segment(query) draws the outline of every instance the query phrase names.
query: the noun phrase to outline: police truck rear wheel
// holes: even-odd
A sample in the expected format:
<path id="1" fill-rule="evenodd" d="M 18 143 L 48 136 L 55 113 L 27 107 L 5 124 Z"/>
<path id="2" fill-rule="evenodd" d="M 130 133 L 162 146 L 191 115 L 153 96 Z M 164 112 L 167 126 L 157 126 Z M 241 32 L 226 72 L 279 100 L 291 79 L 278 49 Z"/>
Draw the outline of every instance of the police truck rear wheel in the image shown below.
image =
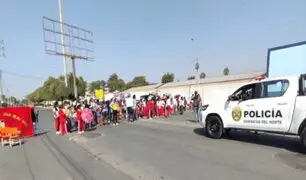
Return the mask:
<path id="1" fill-rule="evenodd" d="M 303 148 L 303 150 L 306 154 L 306 128 L 305 126 L 300 136 L 301 144 Z"/>
<path id="2" fill-rule="evenodd" d="M 222 138 L 224 129 L 223 128 L 223 124 L 221 118 L 217 116 L 211 116 L 207 118 L 206 123 L 206 131 L 208 136 L 215 139 L 219 139 Z"/>

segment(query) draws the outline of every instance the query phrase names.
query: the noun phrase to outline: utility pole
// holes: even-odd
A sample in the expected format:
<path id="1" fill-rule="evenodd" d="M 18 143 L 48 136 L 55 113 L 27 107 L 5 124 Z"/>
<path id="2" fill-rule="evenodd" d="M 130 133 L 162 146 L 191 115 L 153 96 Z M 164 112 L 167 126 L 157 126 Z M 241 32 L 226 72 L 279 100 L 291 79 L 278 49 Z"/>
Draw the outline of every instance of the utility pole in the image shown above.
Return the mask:
<path id="1" fill-rule="evenodd" d="M 65 51 L 65 46 L 64 29 L 63 21 L 62 8 L 62 0 L 58 0 L 59 10 L 60 25 L 61 37 L 61 42 L 62 54 L 66 54 Z M 67 60 L 66 56 L 63 56 L 63 62 L 64 70 L 65 86 L 68 87 L 67 70 Z"/>
<path id="2" fill-rule="evenodd" d="M 75 62 L 75 57 L 73 56 L 71 57 L 72 63 L 72 69 L 73 77 L 74 91 L 74 95 L 77 100 L 78 98 L 77 83 L 76 78 Z"/>
<path id="3" fill-rule="evenodd" d="M 2 75 L 2 71 L 0 68 L 0 104 L 4 102 L 4 98 L 3 87 Z M 4 44 L 3 40 L 0 40 L 0 58 L 3 57 L 5 57 L 5 51 Z"/>

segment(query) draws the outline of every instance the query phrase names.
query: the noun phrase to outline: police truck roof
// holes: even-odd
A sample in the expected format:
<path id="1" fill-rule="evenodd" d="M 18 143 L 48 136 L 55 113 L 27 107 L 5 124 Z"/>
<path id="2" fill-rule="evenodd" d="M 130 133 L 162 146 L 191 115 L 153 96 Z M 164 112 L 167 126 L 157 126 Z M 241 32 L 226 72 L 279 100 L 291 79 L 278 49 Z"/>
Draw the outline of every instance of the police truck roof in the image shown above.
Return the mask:
<path id="1" fill-rule="evenodd" d="M 290 80 L 297 79 L 300 77 L 295 75 L 291 75 L 293 76 L 287 76 L 277 77 L 265 78 L 267 77 L 260 79 L 262 78 L 257 79 L 257 78 L 252 81 L 248 83 L 245 84 L 251 84 L 257 81 L 263 82 L 277 80 L 281 80 L 286 79 L 290 81 Z"/>

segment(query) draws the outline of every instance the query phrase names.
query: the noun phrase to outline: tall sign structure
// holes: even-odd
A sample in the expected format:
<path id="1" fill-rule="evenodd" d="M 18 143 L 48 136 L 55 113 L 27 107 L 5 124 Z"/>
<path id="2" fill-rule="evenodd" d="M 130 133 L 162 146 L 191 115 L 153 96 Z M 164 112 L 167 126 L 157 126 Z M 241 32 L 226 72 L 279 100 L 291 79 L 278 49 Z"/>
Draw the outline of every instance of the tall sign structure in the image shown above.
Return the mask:
<path id="1" fill-rule="evenodd" d="M 2 76 L 2 71 L 0 68 L 0 104 L 3 103 L 4 99 L 3 87 Z M 0 40 L 0 58 L 5 57 L 5 53 L 4 42 L 3 40 Z"/>
<path id="2" fill-rule="evenodd" d="M 65 58 L 70 58 L 72 61 L 72 69 L 74 90 L 74 94 L 75 98 L 78 98 L 77 85 L 76 79 L 75 60 L 77 59 L 89 61 L 93 61 L 93 34 L 92 32 L 78 27 L 73 25 L 70 25 L 66 23 L 48 18 L 49 17 L 43 17 L 43 31 L 45 46 L 45 50 L 46 54 L 53 55 L 63 56 Z M 65 65 L 65 59 L 64 62 Z"/>
<path id="3" fill-rule="evenodd" d="M 64 27 L 62 21 L 63 23 L 62 10 L 62 0 L 58 0 L 59 10 L 60 26 L 60 30 L 62 34 L 63 34 L 64 30 Z M 68 87 L 67 69 L 67 57 L 65 56 L 63 56 L 63 60 L 64 72 L 65 86 Z M 64 44 L 65 44 L 65 39 L 63 35 L 62 35 L 61 36 L 61 43 Z M 65 46 L 62 46 L 62 54 L 65 54 Z"/>

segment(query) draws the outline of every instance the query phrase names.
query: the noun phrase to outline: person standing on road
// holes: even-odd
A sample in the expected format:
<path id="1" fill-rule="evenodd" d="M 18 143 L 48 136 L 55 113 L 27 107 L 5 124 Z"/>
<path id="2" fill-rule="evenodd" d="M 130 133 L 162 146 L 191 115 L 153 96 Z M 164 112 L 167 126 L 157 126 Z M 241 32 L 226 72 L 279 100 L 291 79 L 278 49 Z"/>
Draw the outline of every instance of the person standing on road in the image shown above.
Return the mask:
<path id="1" fill-rule="evenodd" d="M 159 99 L 159 108 L 158 113 L 159 111 L 159 117 L 164 116 L 165 116 L 165 100 L 163 99 Z"/>
<path id="2" fill-rule="evenodd" d="M 118 103 L 116 99 L 115 98 L 113 104 L 112 102 L 112 106 L 113 118 L 112 116 L 113 122 L 113 126 L 118 125 L 119 125 L 118 120 L 118 110 L 119 106 Z"/>
<path id="3" fill-rule="evenodd" d="M 184 105 L 184 111 L 188 110 L 187 109 L 187 106 L 188 104 L 185 96 L 183 99 L 184 103 L 183 101 Z"/>
<path id="4" fill-rule="evenodd" d="M 151 96 L 148 97 L 147 106 L 147 117 L 148 119 L 152 119 L 153 115 L 152 113 L 153 103 L 151 97 Z"/>
<path id="5" fill-rule="evenodd" d="M 67 121 L 67 115 L 66 117 L 65 111 L 62 104 L 60 105 L 59 106 L 58 114 L 60 126 L 61 135 L 65 135 L 67 131 L 67 126 L 66 121 L 67 123 L 66 119 Z"/>
<path id="6" fill-rule="evenodd" d="M 34 109 L 36 108 L 32 108 L 31 110 L 31 114 L 33 126 L 33 133 L 35 137 L 37 135 L 38 127 L 38 112 Z"/>
<path id="7" fill-rule="evenodd" d="M 76 110 L 76 118 L 78 126 L 77 128 L 78 130 L 78 134 L 83 134 L 85 129 L 84 126 L 84 122 L 82 118 L 82 114 L 81 105 L 77 105 Z"/>
<path id="8" fill-rule="evenodd" d="M 67 132 L 70 133 L 72 132 L 72 127 L 71 114 L 71 110 L 69 102 L 65 103 L 64 110 L 65 108 L 65 114 L 67 118 L 66 120 Z"/>
<path id="9" fill-rule="evenodd" d="M 133 120 L 133 99 L 132 99 L 130 94 L 128 94 L 125 100 L 127 109 L 127 118 L 128 122 L 132 122 Z"/>
<path id="10" fill-rule="evenodd" d="M 85 122 L 85 129 L 91 129 L 92 125 L 91 127 L 93 119 L 93 114 L 91 110 L 89 105 L 87 104 L 86 103 L 84 110 L 82 112 L 82 118 Z"/>
<path id="11" fill-rule="evenodd" d="M 193 104 L 193 108 L 195 115 L 196 120 L 198 123 L 200 119 L 199 116 L 200 116 L 199 111 L 200 106 L 201 108 L 202 100 L 200 96 L 197 91 L 195 91 L 193 97 L 192 95 Z"/>
<path id="12" fill-rule="evenodd" d="M 166 100 L 166 117 L 169 118 L 171 114 L 172 109 L 171 106 L 171 101 L 170 97 L 167 97 Z"/>
<path id="13" fill-rule="evenodd" d="M 133 103 L 133 106 L 132 107 L 133 113 L 132 118 L 133 116 L 133 121 L 136 121 L 137 119 L 136 113 L 137 105 L 136 95 L 134 94 L 132 98 L 134 99 L 132 99 Z"/>
<path id="14" fill-rule="evenodd" d="M 54 103 L 53 110 L 54 118 L 54 122 L 55 130 L 57 135 L 60 134 L 60 130 L 59 130 L 60 128 L 59 117 L 58 113 L 59 109 L 58 105 L 59 107 L 59 105 L 57 101 Z"/>
<path id="15" fill-rule="evenodd" d="M 109 125 L 110 123 L 110 115 L 111 111 L 109 103 L 109 101 L 105 101 L 107 102 L 103 102 L 102 106 L 103 120 L 103 121 L 105 125 Z"/>
<path id="16" fill-rule="evenodd" d="M 97 125 L 102 126 L 103 124 L 103 119 L 102 106 L 102 102 L 99 104 L 97 104 L 96 113 L 97 119 L 96 122 L 97 120 Z"/>

